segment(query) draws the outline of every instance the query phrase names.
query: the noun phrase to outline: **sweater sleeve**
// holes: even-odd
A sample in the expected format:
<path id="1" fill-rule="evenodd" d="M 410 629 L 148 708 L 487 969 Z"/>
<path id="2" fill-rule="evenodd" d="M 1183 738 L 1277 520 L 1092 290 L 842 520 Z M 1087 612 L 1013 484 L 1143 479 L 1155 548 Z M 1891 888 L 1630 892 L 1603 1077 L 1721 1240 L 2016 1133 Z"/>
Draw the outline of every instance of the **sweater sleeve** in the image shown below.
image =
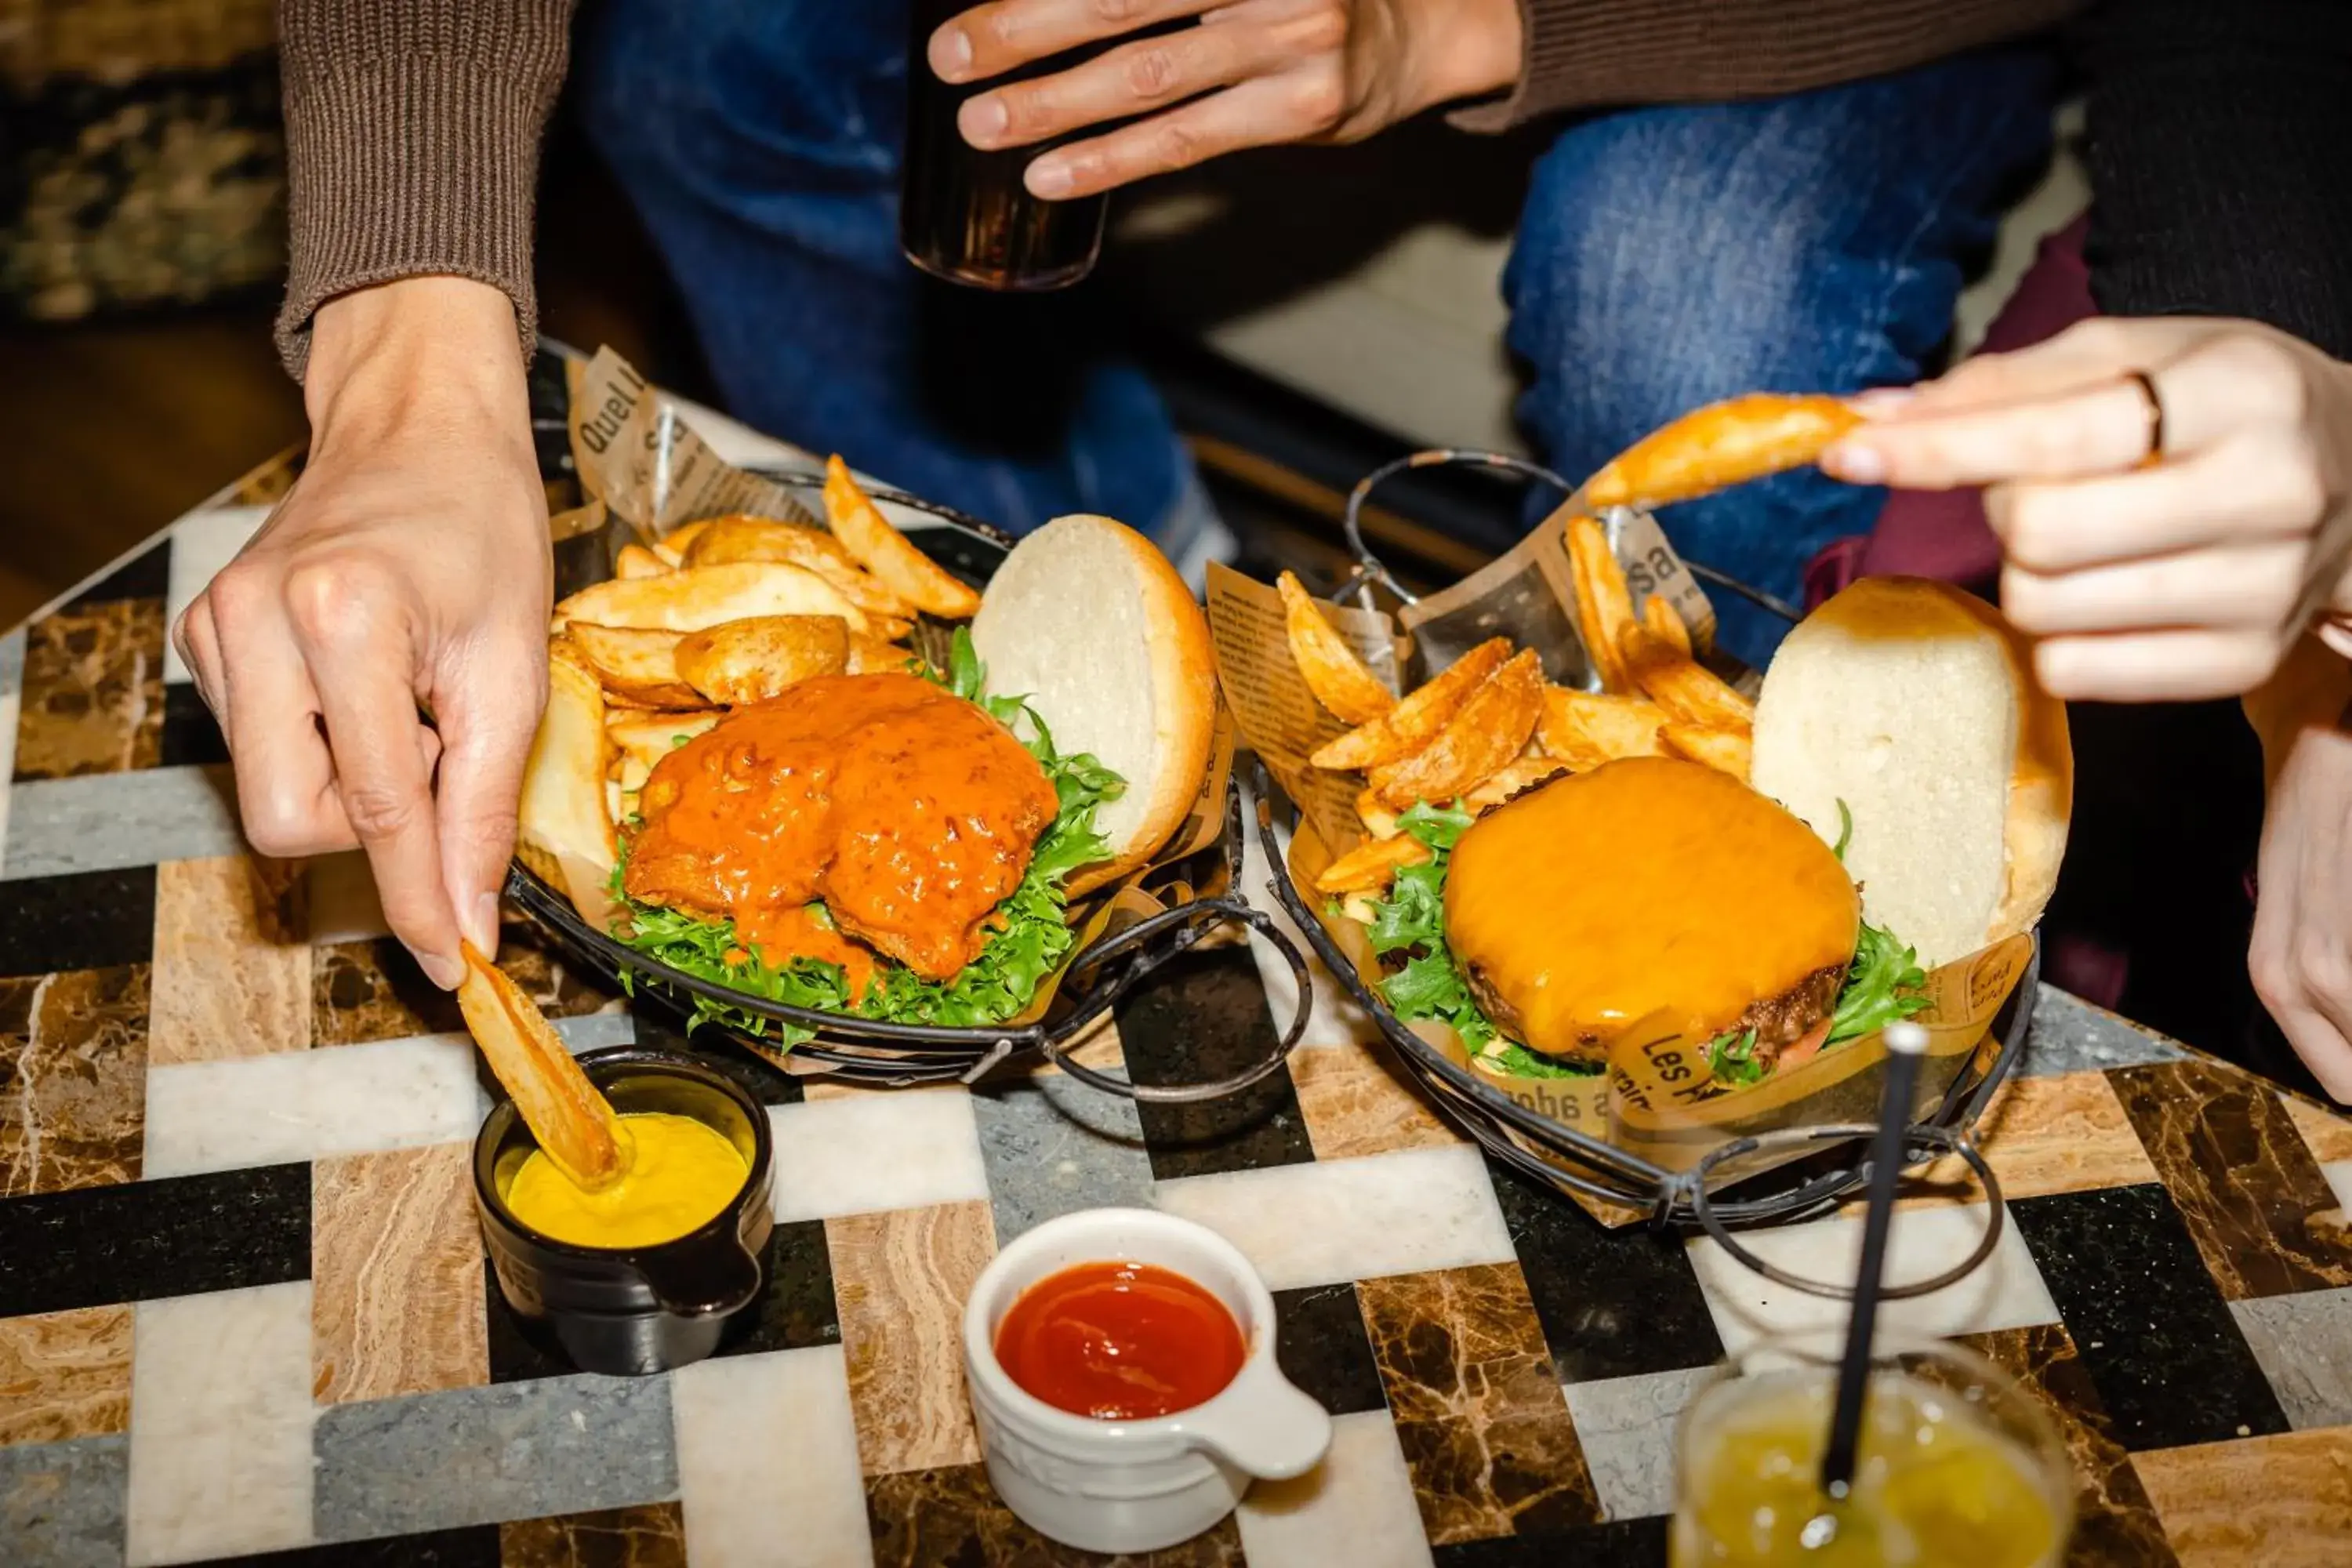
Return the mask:
<path id="1" fill-rule="evenodd" d="M 311 319 L 320 306 L 339 294 L 406 276 L 450 273 L 498 286 L 513 301 L 526 357 L 537 340 L 530 237 L 541 134 L 565 71 L 572 0 L 279 0 L 280 53 L 289 163 L 290 266 L 286 300 L 277 322 L 278 347 L 298 380 L 306 368 Z"/>
<path id="2" fill-rule="evenodd" d="M 2205 314 L 2256 319 L 2306 340 L 2339 359 L 2352 356 L 2352 183 L 2344 171 L 2352 149 L 2352 5 L 2329 0 L 2113 0 L 2086 17 L 2083 42 L 2091 81 L 2086 110 L 2086 162 L 2095 195 L 2087 258 L 2099 306 L 2114 315 Z"/>
<path id="3" fill-rule="evenodd" d="M 1466 131 L 1498 132 L 1549 113 L 1612 105 L 1731 100 L 1797 91 L 1907 68 L 1979 46 L 2035 32 L 2058 23 L 2075 8 L 2077 0 L 1520 0 L 1524 45 L 1522 76 L 1508 96 L 1453 113 L 1452 122 Z"/>

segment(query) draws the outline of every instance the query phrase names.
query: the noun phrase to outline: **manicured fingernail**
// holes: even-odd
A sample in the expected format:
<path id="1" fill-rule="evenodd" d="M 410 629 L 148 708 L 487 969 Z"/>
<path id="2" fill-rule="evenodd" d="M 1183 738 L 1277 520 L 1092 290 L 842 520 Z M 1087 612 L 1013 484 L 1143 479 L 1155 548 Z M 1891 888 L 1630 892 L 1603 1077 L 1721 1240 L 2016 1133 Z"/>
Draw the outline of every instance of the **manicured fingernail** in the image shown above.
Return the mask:
<path id="1" fill-rule="evenodd" d="M 935 74 L 944 81 L 960 82 L 968 76 L 973 62 L 973 48 L 969 36 L 961 26 L 950 24 L 935 32 L 929 44 L 928 58 Z"/>
<path id="2" fill-rule="evenodd" d="M 1886 465 L 1882 456 L 1871 448 L 1850 443 L 1841 443 L 1831 447 L 1822 455 L 1819 466 L 1832 476 L 1851 483 L 1867 485 L 1882 482 L 1885 478 Z"/>
<path id="3" fill-rule="evenodd" d="M 1885 387 L 1866 391 L 1848 400 L 1848 406 L 1866 419 L 1885 418 L 1899 411 L 1916 399 L 1916 389 L 1906 387 Z"/>
<path id="4" fill-rule="evenodd" d="M 433 984 L 445 990 L 455 990 L 465 977 L 465 967 L 460 960 L 449 956 L 416 951 L 415 956 L 422 970 Z"/>
<path id="5" fill-rule="evenodd" d="M 1025 184 L 1031 194 L 1044 199 L 1055 199 L 1066 195 L 1073 189 L 1074 179 L 1069 164 L 1049 156 L 1032 163 L 1025 172 Z"/>
<path id="6" fill-rule="evenodd" d="M 993 145 L 1005 131 L 1009 122 L 1009 110 L 1002 99 L 992 94 L 976 97 L 964 104 L 959 113 L 960 127 L 968 142 L 982 147 Z"/>

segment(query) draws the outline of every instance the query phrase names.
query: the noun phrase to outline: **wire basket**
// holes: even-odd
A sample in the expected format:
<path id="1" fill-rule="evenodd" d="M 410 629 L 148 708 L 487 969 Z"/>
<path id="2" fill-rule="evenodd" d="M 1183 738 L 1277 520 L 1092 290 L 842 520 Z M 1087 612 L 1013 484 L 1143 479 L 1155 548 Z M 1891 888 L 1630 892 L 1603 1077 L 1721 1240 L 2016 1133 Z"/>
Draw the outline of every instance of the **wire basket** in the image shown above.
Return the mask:
<path id="1" fill-rule="evenodd" d="M 510 867 L 505 892 L 510 903 L 562 949 L 572 963 L 636 995 L 651 997 L 691 1020 L 698 1001 L 722 1004 L 782 1027 L 766 1037 L 719 1019 L 705 1019 L 688 1031 L 693 1043 L 719 1038 L 799 1072 L 887 1087 L 973 1080 L 1012 1058 L 1035 1054 L 1097 1089 L 1157 1103 L 1193 1102 L 1238 1092 L 1282 1069 L 1310 1016 L 1311 984 L 1306 958 L 1276 921 L 1233 893 L 1186 898 L 1169 909 L 1106 932 L 1067 958 L 1052 1007 L 1036 1022 L 975 1027 L 898 1024 L 791 1006 L 677 970 L 590 926 L 565 894 L 517 859 Z M 1232 1076 L 1197 1084 L 1145 1086 L 1088 1066 L 1067 1054 L 1104 1016 L 1163 966 L 1218 931 L 1236 928 L 1258 935 L 1288 965 L 1297 984 L 1297 1003 L 1272 1053 Z M 1005 558 L 1012 541 L 998 531 L 959 511 L 899 492 L 877 489 L 870 492 L 940 564 L 973 585 L 983 585 Z M 616 521 L 603 531 L 564 541 L 557 550 L 558 593 L 567 594 L 612 575 L 614 552 L 635 534 Z M 1201 856 L 1219 862 L 1214 884 L 1232 889 L 1240 885 L 1240 784 L 1229 784 L 1224 831 Z M 821 489 L 822 474 L 765 469 L 762 476 L 797 489 Z M 782 1049 L 777 1040 L 784 1029 L 811 1037 Z"/>

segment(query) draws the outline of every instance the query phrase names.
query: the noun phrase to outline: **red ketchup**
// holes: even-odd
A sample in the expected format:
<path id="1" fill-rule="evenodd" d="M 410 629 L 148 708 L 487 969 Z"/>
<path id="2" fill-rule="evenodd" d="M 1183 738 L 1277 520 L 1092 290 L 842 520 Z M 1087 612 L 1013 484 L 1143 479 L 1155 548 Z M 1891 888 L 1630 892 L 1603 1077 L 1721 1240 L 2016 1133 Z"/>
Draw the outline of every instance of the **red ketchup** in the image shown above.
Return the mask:
<path id="1" fill-rule="evenodd" d="M 1137 1420 L 1160 1416 L 1202 1405 L 1223 1389 L 1240 1371 L 1246 1352 L 1232 1312 L 1211 1291 L 1180 1274 L 1148 1264 L 1104 1261 L 1070 1267 L 1034 1283 L 1015 1300 L 998 1330 L 995 1350 L 999 1363 L 1024 1391 L 1059 1409 L 1103 1420 Z"/>

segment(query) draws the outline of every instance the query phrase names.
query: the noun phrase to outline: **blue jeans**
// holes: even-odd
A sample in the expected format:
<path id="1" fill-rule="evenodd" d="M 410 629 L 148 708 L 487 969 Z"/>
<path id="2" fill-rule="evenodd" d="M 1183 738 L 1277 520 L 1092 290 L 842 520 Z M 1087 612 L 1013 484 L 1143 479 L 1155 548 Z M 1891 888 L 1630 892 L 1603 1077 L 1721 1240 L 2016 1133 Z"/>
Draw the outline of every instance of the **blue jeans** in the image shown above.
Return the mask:
<path id="1" fill-rule="evenodd" d="M 998 298 L 930 281 L 898 257 L 895 211 L 907 67 L 905 0 L 613 0 L 579 53 L 591 132 L 647 224 L 683 292 L 719 391 L 737 416 L 1020 531 L 1072 510 L 1121 516 L 1180 548 L 1198 510 L 1197 487 L 1161 398 L 1118 344 L 1117 324 L 1092 289 L 1037 298 Z M 1507 279 L 1513 348 L 1534 372 L 1520 416 L 1545 460 L 1573 478 L 1693 405 L 1750 389 L 1846 391 L 1911 377 L 1945 335 L 1960 282 L 1959 258 L 1989 237 L 1996 193 L 2046 152 L 2052 79 L 2039 52 L 1989 51 L 1870 82 L 1753 103 L 1637 110 L 1570 124 L 1538 165 Z M 1879 498 L 1805 473 L 1677 509 L 1664 520 L 1689 555 L 1792 597 L 1805 560 L 1828 540 L 1868 527 Z M 1776 628 L 1727 605 L 1726 643 L 1751 659 L 1769 650 Z"/>

